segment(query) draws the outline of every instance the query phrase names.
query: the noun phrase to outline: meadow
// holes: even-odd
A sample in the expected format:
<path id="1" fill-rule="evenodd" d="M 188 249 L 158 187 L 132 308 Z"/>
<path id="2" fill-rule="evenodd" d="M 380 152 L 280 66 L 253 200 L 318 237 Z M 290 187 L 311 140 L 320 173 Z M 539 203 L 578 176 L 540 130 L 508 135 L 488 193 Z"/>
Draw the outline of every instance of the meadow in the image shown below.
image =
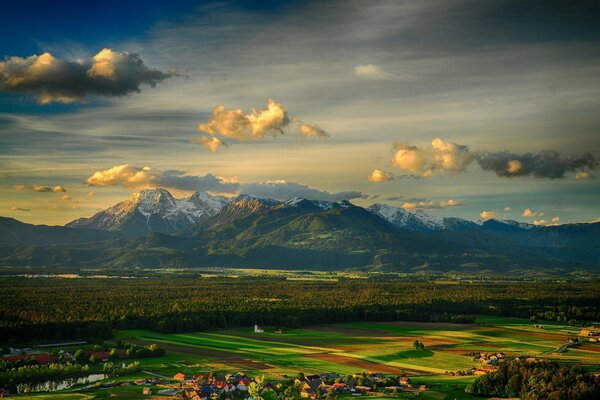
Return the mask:
<path id="1" fill-rule="evenodd" d="M 318 325 L 274 334 L 274 327 L 266 327 L 264 333 L 255 333 L 248 327 L 207 332 L 163 334 L 145 330 L 115 330 L 115 338 L 142 344 L 157 343 L 167 351 L 167 355 L 160 358 L 141 360 L 141 377 L 151 373 L 167 377 L 179 372 L 189 375 L 203 371 L 244 372 L 251 376 L 264 375 L 269 379 L 281 379 L 282 375 L 292 376 L 300 372 L 307 374 L 330 372 L 349 374 L 360 372 L 377 372 L 396 375 L 406 373 L 414 383 L 428 385 L 430 390 L 419 394 L 418 399 L 467 399 L 474 398 L 464 393 L 464 387 L 474 380 L 474 376 L 451 376 L 449 372 L 464 371 L 479 365 L 468 353 L 477 352 L 502 352 L 510 356 L 543 358 L 582 365 L 592 370 L 600 370 L 600 345 L 588 343 L 569 348 L 561 353 L 554 352 L 565 343 L 565 338 L 577 335 L 577 328 L 557 323 L 544 323 L 543 329 L 535 328 L 529 320 L 503 317 L 478 317 L 474 324 L 406 322 L 364 322 Z M 93 393 L 78 393 L 74 390 L 61 394 L 31 395 L 36 399 L 50 398 L 55 399 L 102 398 L 115 393 L 118 397 L 133 398 L 142 397 L 139 386 L 104 390 Z M 414 349 L 414 339 L 424 343 L 424 349 Z"/>

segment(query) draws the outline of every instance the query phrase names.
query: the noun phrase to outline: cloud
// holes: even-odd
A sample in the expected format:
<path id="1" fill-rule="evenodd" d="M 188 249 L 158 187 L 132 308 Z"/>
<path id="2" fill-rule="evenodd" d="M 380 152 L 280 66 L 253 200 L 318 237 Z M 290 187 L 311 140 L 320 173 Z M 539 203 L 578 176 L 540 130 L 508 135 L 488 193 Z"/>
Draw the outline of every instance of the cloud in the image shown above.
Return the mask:
<path id="1" fill-rule="evenodd" d="M 512 209 L 511 207 L 505 207 L 504 210 L 505 212 L 509 212 L 513 210 Z"/>
<path id="2" fill-rule="evenodd" d="M 197 139 L 193 142 L 202 144 L 206 149 L 212 152 L 217 152 L 221 145 L 222 146 L 226 146 L 226 145 L 223 141 L 218 138 L 214 136 L 202 136 L 197 138 Z"/>
<path id="3" fill-rule="evenodd" d="M 296 116 L 290 116 L 284 106 L 272 99 L 268 99 L 266 109 L 254 109 L 246 115 L 242 109 L 226 109 L 224 105 L 218 105 L 213 109 L 211 119 L 205 123 L 198 124 L 198 130 L 207 134 L 198 138 L 196 142 L 203 144 L 209 151 L 216 152 L 224 142 L 217 135 L 238 141 L 251 141 L 260 140 L 267 136 L 275 136 L 283 135 L 292 127 L 296 128 L 298 134 L 303 137 L 314 137 L 325 138 L 329 136 L 322 128 L 315 124 L 305 123 Z"/>
<path id="4" fill-rule="evenodd" d="M 543 219 L 539 220 L 534 220 L 532 223 L 533 225 L 538 226 L 542 226 L 547 225 L 547 221 Z"/>
<path id="5" fill-rule="evenodd" d="M 559 224 L 561 220 L 560 217 L 554 217 L 551 219 L 551 223 L 554 224 Z"/>
<path id="6" fill-rule="evenodd" d="M 20 57 L 10 57 L 0 63 L 0 92 L 8 92 L 25 93 L 33 95 L 41 105 L 56 102 L 69 103 L 82 101 L 89 95 L 116 96 L 121 96 L 134 92 L 139 92 L 141 84 L 147 84 L 153 87 L 161 81 L 174 75 L 172 72 L 163 72 L 157 69 L 148 68 L 138 55 L 122 51 L 116 51 L 106 48 L 91 58 L 80 60 L 64 60 L 58 59 L 48 52 L 24 58 Z"/>
<path id="7" fill-rule="evenodd" d="M 90 199 L 94 197 L 95 193 L 94 191 L 91 191 L 87 193 L 87 198 Z"/>
<path id="8" fill-rule="evenodd" d="M 536 153 L 531 153 L 517 154 L 505 151 L 497 152 L 481 152 L 477 154 L 477 161 L 482 169 L 486 171 L 492 171 L 501 177 L 508 177 L 531 176 L 538 178 L 558 179 L 563 178 L 567 172 L 580 170 L 585 168 L 594 169 L 598 167 L 599 163 L 591 153 L 586 153 L 579 157 L 567 157 L 561 156 L 559 152 L 551 150 L 547 150 Z"/>
<path id="9" fill-rule="evenodd" d="M 463 204 L 458 201 L 453 199 L 437 201 L 427 200 L 410 200 L 406 201 L 402 204 L 402 208 L 407 210 L 418 209 L 436 209 L 452 207 L 459 206 Z"/>
<path id="10" fill-rule="evenodd" d="M 578 171 L 576 179 L 585 179 L 590 175 L 584 169 L 596 169 L 600 164 L 598 160 L 590 153 L 586 153 L 579 157 L 566 157 L 554 150 L 546 150 L 535 153 L 517 154 L 505 151 L 492 152 L 486 151 L 471 151 L 468 146 L 443 141 L 442 139 L 437 138 L 432 141 L 431 147 L 423 147 L 402 143 L 395 143 L 393 150 L 392 165 L 407 172 L 425 178 L 448 173 L 456 175 L 464 172 L 471 163 L 475 161 L 485 171 L 492 171 L 500 177 L 515 177 L 532 176 L 536 178 L 562 179 L 568 171 Z"/>
<path id="11" fill-rule="evenodd" d="M 364 65 L 357 65 L 354 69 L 354 73 L 358 78 L 370 80 L 395 80 L 399 78 L 397 76 L 387 72 L 379 65 L 373 64 L 368 64 Z"/>
<path id="12" fill-rule="evenodd" d="M 64 201 L 69 201 L 71 200 L 71 196 L 67 195 L 65 195 L 60 198 Z"/>
<path id="13" fill-rule="evenodd" d="M 12 211 L 16 211 L 27 212 L 31 211 L 31 210 L 27 208 L 24 208 L 13 206 L 9 209 Z"/>
<path id="14" fill-rule="evenodd" d="M 575 178 L 577 180 L 581 180 L 592 179 L 592 177 L 588 172 L 584 171 L 580 171 L 576 173 Z"/>
<path id="15" fill-rule="evenodd" d="M 430 177 L 447 173 L 457 174 L 463 172 L 473 160 L 473 156 L 468 147 L 454 143 L 449 142 L 445 142 L 441 139 L 437 138 L 432 140 L 431 148 L 420 148 L 416 146 L 400 143 L 394 144 L 394 152 L 392 163 L 395 167 L 423 177 Z"/>
<path id="16" fill-rule="evenodd" d="M 326 138 L 330 136 L 321 128 L 317 125 L 316 124 L 312 124 L 300 123 L 299 127 L 299 131 L 301 136 L 307 138 L 313 137 Z"/>
<path id="17" fill-rule="evenodd" d="M 274 181 L 270 181 L 251 183 L 242 183 L 240 186 L 240 193 L 259 195 L 280 200 L 287 200 L 296 197 L 301 197 L 312 200 L 340 201 L 363 197 L 362 192 L 353 191 L 331 192 L 312 188 L 306 185 L 293 182 L 289 182 L 284 180 L 278 180 Z"/>
<path id="18" fill-rule="evenodd" d="M 544 212 L 535 212 L 530 209 L 531 208 L 527 208 L 523 211 L 522 216 L 524 217 L 528 217 L 526 218 L 533 217 L 539 217 L 544 216 Z"/>
<path id="19" fill-rule="evenodd" d="M 386 182 L 394 180 L 394 175 L 390 172 L 378 169 L 374 169 L 368 178 L 369 182 L 377 183 Z"/>
<path id="20" fill-rule="evenodd" d="M 240 183 L 237 178 L 226 178 L 208 174 L 201 176 L 192 175 L 180 170 L 159 170 L 148 167 L 143 168 L 127 164 L 95 172 L 85 180 L 89 186 L 121 186 L 134 189 L 152 188 L 161 187 L 172 189 L 195 191 L 206 191 L 235 194 L 240 193 L 264 196 L 281 200 L 285 200 L 295 197 L 303 197 L 309 199 L 335 201 L 364 197 L 361 192 L 353 191 L 331 192 L 312 188 L 306 185 L 282 180 L 259 182 L 250 182 Z"/>
<path id="21" fill-rule="evenodd" d="M 138 189 L 152 187 L 164 187 L 182 190 L 190 190 L 224 192 L 231 192 L 237 190 L 239 184 L 211 174 L 203 176 L 190 175 L 181 170 L 168 170 L 164 171 L 146 167 L 141 168 L 136 166 L 126 164 L 113 167 L 109 169 L 94 172 L 85 182 L 90 186 L 120 186 Z"/>
<path id="22" fill-rule="evenodd" d="M 481 212 L 479 214 L 482 219 L 491 219 L 496 218 L 496 214 L 495 211 L 487 210 L 485 210 Z"/>
<path id="23" fill-rule="evenodd" d="M 66 188 L 60 185 L 54 186 L 49 186 L 35 185 L 31 186 L 21 185 L 15 185 L 14 188 L 16 190 L 30 190 L 38 192 L 53 192 L 58 193 L 67 192 Z"/>

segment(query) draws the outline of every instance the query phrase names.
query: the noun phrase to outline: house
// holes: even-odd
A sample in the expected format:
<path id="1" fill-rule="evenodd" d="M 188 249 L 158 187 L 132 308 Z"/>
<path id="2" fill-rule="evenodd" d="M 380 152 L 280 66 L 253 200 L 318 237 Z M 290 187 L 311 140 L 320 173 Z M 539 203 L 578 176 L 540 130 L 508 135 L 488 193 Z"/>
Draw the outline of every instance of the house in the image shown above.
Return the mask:
<path id="1" fill-rule="evenodd" d="M 203 373 L 198 373 L 193 375 L 193 379 L 198 381 L 199 380 L 208 380 L 208 379 L 210 376 L 210 372 L 201 372 Z"/>
<path id="2" fill-rule="evenodd" d="M 152 393 L 152 392 L 151 388 L 148 387 L 144 387 L 142 391 L 142 394 L 145 395 L 151 395 Z"/>
<path id="3" fill-rule="evenodd" d="M 254 333 L 264 333 L 264 329 L 263 326 L 260 326 L 255 324 L 254 329 Z"/>
<path id="4" fill-rule="evenodd" d="M 405 385 L 407 385 L 410 381 L 410 379 L 408 377 L 404 376 L 400 377 L 399 380 L 400 384 Z"/>
<path id="5" fill-rule="evenodd" d="M 373 389 L 372 388 L 367 386 L 358 385 L 354 387 L 356 388 L 354 389 L 365 392 L 369 392 Z"/>
<path id="6" fill-rule="evenodd" d="M 316 379 L 309 380 L 303 383 L 301 390 L 301 396 L 305 398 L 314 399 L 318 398 L 318 390 L 322 385 L 322 379 L 318 378 Z"/>
<path id="7" fill-rule="evenodd" d="M 321 380 L 327 381 L 334 380 L 339 378 L 339 376 L 338 374 L 334 372 L 329 372 L 331 373 L 326 373 L 322 374 L 319 376 Z"/>
<path id="8" fill-rule="evenodd" d="M 178 373 L 173 376 L 174 381 L 175 380 L 180 381 L 185 381 L 186 379 L 186 378 L 185 374 L 181 373 Z"/>
<path id="9" fill-rule="evenodd" d="M 221 375 L 216 375 L 211 378 L 210 381 L 212 384 L 214 386 L 220 389 L 224 388 L 227 384 L 227 379 L 225 376 Z"/>
<path id="10" fill-rule="evenodd" d="M 580 331 L 579 336 L 586 337 L 591 337 L 600 336 L 600 331 L 590 328 L 585 328 Z"/>
<path id="11" fill-rule="evenodd" d="M 429 390 L 427 386 L 423 384 L 422 383 L 419 387 L 419 391 L 425 391 Z"/>
<path id="12" fill-rule="evenodd" d="M 385 378 L 384 374 L 380 373 L 371 373 L 369 376 L 372 380 L 377 381 L 382 381 L 380 380 L 386 379 Z"/>

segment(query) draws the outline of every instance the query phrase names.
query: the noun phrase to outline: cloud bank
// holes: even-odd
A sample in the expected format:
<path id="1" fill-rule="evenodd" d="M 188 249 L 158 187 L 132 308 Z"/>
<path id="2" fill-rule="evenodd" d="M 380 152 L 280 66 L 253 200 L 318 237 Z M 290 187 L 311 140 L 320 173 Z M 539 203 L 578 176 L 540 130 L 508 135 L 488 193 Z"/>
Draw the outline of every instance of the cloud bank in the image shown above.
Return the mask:
<path id="1" fill-rule="evenodd" d="M 306 185 L 293 182 L 289 182 L 284 180 L 279 180 L 275 181 L 269 181 L 253 183 L 242 183 L 240 186 L 240 193 L 252 194 L 269 197 L 280 200 L 287 200 L 296 197 L 301 197 L 312 200 L 340 201 L 363 197 L 362 192 L 354 191 L 330 192 L 312 188 Z"/>
<path id="2" fill-rule="evenodd" d="M 426 209 L 438 209 L 459 206 L 463 204 L 458 201 L 453 199 L 438 201 L 426 200 L 422 200 L 416 199 L 406 201 L 402 204 L 402 208 L 407 210 Z"/>
<path id="3" fill-rule="evenodd" d="M 230 179 L 210 174 L 202 176 L 193 175 L 179 170 L 160 170 L 147 167 L 139 167 L 126 164 L 95 172 L 84 181 L 90 186 L 120 186 L 135 189 L 162 187 L 172 189 L 191 191 L 207 191 L 221 193 L 239 194 L 240 193 L 264 196 L 280 200 L 286 200 L 296 197 L 302 197 L 315 200 L 337 201 L 363 197 L 361 192 L 353 191 L 331 192 L 317 189 L 301 184 L 282 180 L 259 182 L 239 182 L 236 178 Z"/>
<path id="4" fill-rule="evenodd" d="M 141 84 L 147 84 L 153 87 L 165 79 L 175 74 L 171 72 L 165 72 L 147 67 L 139 55 L 121 51 L 115 51 L 105 48 L 93 57 L 82 60 L 64 60 L 58 59 L 48 52 L 28 57 L 10 57 L 0 63 L 0 92 L 8 92 L 25 93 L 33 95 L 41 105 L 54 102 L 69 103 L 82 101 L 89 95 L 116 96 L 121 96 L 134 92 L 139 92 Z"/>
<path id="5" fill-rule="evenodd" d="M 196 141 L 212 152 L 216 152 L 225 142 L 216 136 L 218 135 L 237 141 L 253 141 L 262 139 L 266 136 L 274 136 L 283 135 L 288 131 L 293 129 L 302 137 L 308 138 L 313 137 L 325 138 L 329 136 L 322 128 L 315 124 L 307 124 L 295 116 L 290 116 L 286 108 L 281 104 L 272 99 L 268 99 L 266 109 L 253 108 L 251 112 L 246 114 L 242 109 L 227 109 L 222 104 L 215 107 L 212 112 L 212 117 L 208 122 L 199 124 L 197 129 L 207 135 L 199 137 Z"/>
<path id="6" fill-rule="evenodd" d="M 470 164 L 475 161 L 485 171 L 491 171 L 500 177 L 516 177 L 531 176 L 535 178 L 563 179 L 567 172 L 580 171 L 576 174 L 577 179 L 584 179 L 590 175 L 584 169 L 592 170 L 598 168 L 600 162 L 590 153 L 586 153 L 579 157 L 562 156 L 558 151 L 547 150 L 536 153 L 530 153 L 518 154 L 505 151 L 494 152 L 484 151 L 471 151 L 468 146 L 443 141 L 440 137 L 432 140 L 431 147 L 423 147 L 402 143 L 394 143 L 392 165 L 417 176 L 428 178 L 438 175 L 450 174 L 457 175 L 465 171 Z"/>
<path id="7" fill-rule="evenodd" d="M 164 187 L 182 190 L 192 190 L 203 191 L 226 192 L 237 190 L 238 184 L 227 179 L 210 174 L 203 176 L 190 175 L 181 170 L 159 170 L 148 167 L 139 167 L 127 164 L 124 164 L 104 170 L 94 172 L 85 182 L 90 186 L 120 186 L 137 189 L 152 187 Z"/>

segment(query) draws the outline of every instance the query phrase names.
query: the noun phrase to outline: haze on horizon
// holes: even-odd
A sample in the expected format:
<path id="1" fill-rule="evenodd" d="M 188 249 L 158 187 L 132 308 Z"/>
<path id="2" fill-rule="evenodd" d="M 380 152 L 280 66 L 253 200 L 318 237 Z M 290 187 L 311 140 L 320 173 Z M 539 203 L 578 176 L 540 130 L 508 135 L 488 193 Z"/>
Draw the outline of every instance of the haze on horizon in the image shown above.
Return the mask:
<path id="1" fill-rule="evenodd" d="M 232 195 L 239 193 L 266 195 L 282 200 L 297 196 L 335 201 L 345 199 L 364 206 L 377 202 L 468 219 L 506 218 L 541 224 L 588 221 L 600 219 L 600 30 L 597 23 L 600 7 L 597 2 L 473 1 L 415 1 L 393 2 L 331 1 L 307 2 L 152 2 L 106 2 L 101 5 L 8 4 L 0 17 L 0 161 L 0 214 L 31 223 L 62 224 L 80 217 L 88 217 L 143 188 L 164 187 L 180 197 L 196 190 Z"/>

